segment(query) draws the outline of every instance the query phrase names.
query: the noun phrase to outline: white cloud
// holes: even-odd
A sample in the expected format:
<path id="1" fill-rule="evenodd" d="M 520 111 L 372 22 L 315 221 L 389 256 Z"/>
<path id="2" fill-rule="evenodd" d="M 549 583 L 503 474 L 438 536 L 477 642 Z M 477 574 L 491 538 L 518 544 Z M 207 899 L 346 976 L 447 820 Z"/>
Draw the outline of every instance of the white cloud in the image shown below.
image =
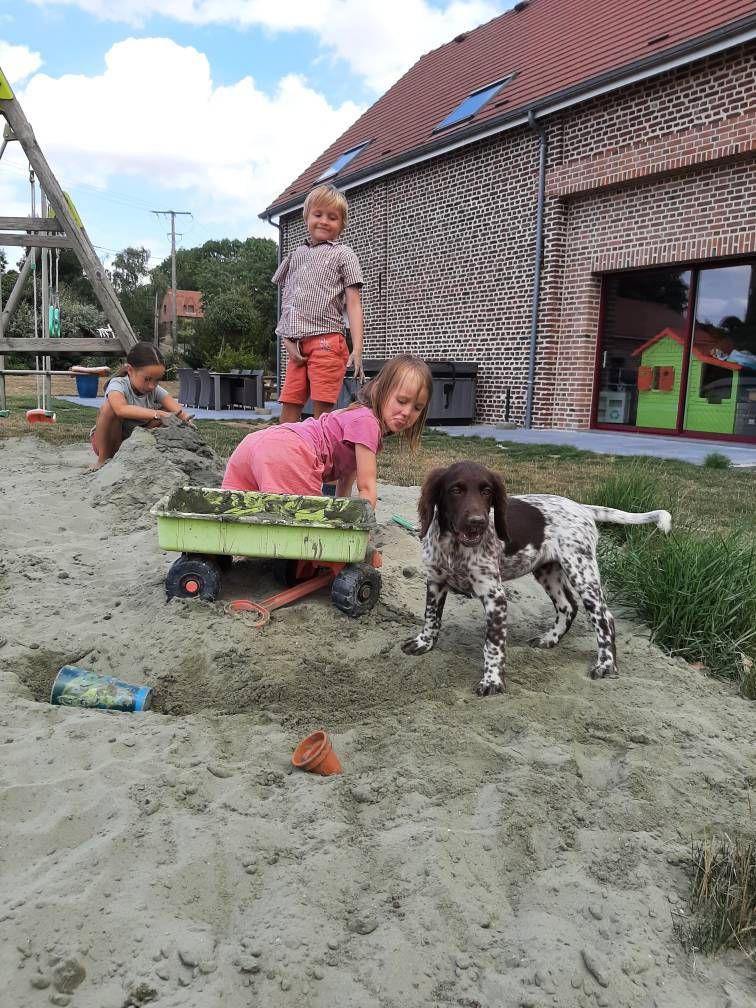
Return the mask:
<path id="1" fill-rule="evenodd" d="M 275 33 L 304 30 L 314 34 L 327 54 L 343 61 L 378 94 L 387 89 L 424 53 L 450 40 L 461 31 L 468 30 L 494 17 L 512 4 L 515 0 L 454 0 L 442 7 L 432 5 L 428 0 L 253 0 L 118 0 L 32 0 L 39 6 L 75 6 L 100 19 L 142 26 L 154 15 L 197 26 L 214 24 L 261 27 Z"/>
<path id="2" fill-rule="evenodd" d="M 0 40 L 0 66 L 9 83 L 13 86 L 39 69 L 43 62 L 39 53 L 34 52 L 24 45 L 14 45 Z"/>
<path id="3" fill-rule="evenodd" d="M 144 179 L 147 186 L 186 193 L 186 207 L 207 225 L 217 224 L 221 233 L 260 233 L 262 226 L 256 215 L 361 113 L 351 101 L 334 108 L 299 76 L 285 75 L 271 95 L 261 92 L 249 76 L 229 86 L 214 86 L 207 57 L 193 48 L 163 38 L 129 39 L 116 43 L 105 55 L 105 71 L 99 76 L 67 75 L 55 78 L 45 74 L 36 74 L 18 96 L 45 155 L 65 189 L 82 183 L 104 190 L 115 176 L 119 177 L 117 188 L 123 188 L 123 175 Z M 138 84 L 135 90 L 135 67 L 138 71 Z"/>

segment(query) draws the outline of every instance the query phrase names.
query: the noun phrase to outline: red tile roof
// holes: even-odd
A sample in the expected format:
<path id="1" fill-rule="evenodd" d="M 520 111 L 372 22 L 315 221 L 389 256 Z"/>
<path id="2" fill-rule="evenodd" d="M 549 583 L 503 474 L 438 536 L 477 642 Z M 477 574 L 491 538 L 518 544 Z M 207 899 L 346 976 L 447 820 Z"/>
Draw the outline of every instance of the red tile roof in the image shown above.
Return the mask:
<path id="1" fill-rule="evenodd" d="M 521 120 L 528 109 L 547 108 L 563 100 L 572 103 L 615 75 L 620 79 L 677 60 L 684 63 L 696 58 L 705 44 L 737 41 L 744 32 L 756 37 L 756 5 L 751 0 L 525 0 L 500 16 L 425 55 L 305 171 L 260 216 L 268 216 L 299 204 L 308 190 L 341 154 L 365 141 L 371 141 L 336 179 L 337 185 L 391 169 L 446 144 Z M 432 129 L 467 96 L 513 72 L 517 75 L 473 117 L 436 134 Z"/>

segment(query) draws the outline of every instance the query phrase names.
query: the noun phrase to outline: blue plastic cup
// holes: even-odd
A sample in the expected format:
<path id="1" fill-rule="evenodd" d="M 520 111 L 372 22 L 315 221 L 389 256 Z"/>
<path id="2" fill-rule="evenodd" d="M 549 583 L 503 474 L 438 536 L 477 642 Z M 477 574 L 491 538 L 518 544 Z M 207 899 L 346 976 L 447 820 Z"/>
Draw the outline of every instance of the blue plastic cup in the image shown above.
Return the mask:
<path id="1" fill-rule="evenodd" d="M 65 666 L 60 669 L 52 686 L 50 702 L 54 705 L 60 705 L 111 710 L 127 712 L 142 712 L 150 709 L 152 700 L 152 688 L 145 686 L 137 686 L 122 681 L 114 677 L 101 675 L 75 666 Z"/>

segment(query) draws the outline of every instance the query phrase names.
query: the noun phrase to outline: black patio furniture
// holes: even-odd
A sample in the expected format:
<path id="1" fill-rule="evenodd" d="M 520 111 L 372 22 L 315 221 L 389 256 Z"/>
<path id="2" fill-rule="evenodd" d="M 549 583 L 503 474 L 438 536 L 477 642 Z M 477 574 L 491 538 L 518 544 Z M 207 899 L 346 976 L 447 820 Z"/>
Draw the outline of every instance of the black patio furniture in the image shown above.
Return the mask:
<path id="1" fill-rule="evenodd" d="M 181 405 L 189 407 L 196 407 L 198 403 L 198 397 L 200 382 L 197 374 L 192 368 L 177 368 L 179 383 L 178 400 Z"/>

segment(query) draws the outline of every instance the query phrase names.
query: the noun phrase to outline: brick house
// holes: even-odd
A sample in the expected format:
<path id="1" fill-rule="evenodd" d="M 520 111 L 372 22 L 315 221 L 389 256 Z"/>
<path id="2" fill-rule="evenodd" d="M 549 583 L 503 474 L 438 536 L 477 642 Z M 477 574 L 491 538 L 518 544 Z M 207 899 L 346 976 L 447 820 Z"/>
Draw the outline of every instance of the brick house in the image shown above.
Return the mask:
<path id="1" fill-rule="evenodd" d="M 202 292 L 176 289 L 176 312 L 177 324 L 183 320 L 195 320 L 203 317 L 204 313 L 202 301 Z M 171 337 L 172 305 L 172 294 L 169 289 L 164 296 L 159 315 L 158 330 L 159 344 L 170 344 Z"/>
<path id="2" fill-rule="evenodd" d="M 752 0 L 604 0 L 522 0 L 513 9 L 425 55 L 274 201 L 260 216 L 278 219 L 283 254 L 305 236 L 300 207 L 313 184 L 328 179 L 348 193 L 351 220 L 345 239 L 357 250 L 365 272 L 366 357 L 386 357 L 408 349 L 430 359 L 475 361 L 479 368 L 475 419 L 486 423 L 507 419 L 533 427 L 584 428 L 592 426 L 756 441 L 756 9 Z M 670 418 L 657 428 L 637 423 L 639 356 L 634 352 L 669 326 L 683 334 L 676 378 L 652 389 L 658 396 L 677 396 L 672 407 L 647 414 Z M 720 399 L 731 359 L 741 365 L 731 431 L 697 430 L 687 421 L 692 399 Z M 696 333 L 706 330 L 709 367 L 693 371 Z"/>

